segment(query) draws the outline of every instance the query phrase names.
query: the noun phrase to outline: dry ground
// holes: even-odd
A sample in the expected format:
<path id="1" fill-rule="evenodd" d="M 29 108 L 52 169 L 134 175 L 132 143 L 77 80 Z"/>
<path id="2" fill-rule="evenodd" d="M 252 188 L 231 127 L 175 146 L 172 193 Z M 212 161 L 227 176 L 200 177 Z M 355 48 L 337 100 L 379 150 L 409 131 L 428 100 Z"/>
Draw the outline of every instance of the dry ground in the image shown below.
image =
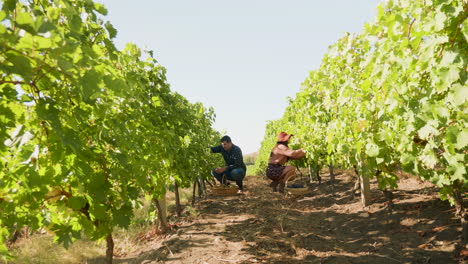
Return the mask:
<path id="1" fill-rule="evenodd" d="M 310 194 L 295 197 L 290 195 L 285 197 L 270 191 L 267 180 L 259 176 L 250 176 L 246 178 L 246 194 L 224 197 L 209 195 L 198 201 L 196 207 L 199 214 L 196 218 L 179 219 L 178 227 L 165 236 L 147 234 L 140 248 L 115 258 L 115 263 L 278 263 L 443 263 L 465 263 L 462 257 L 468 250 L 457 248 L 460 232 L 459 223 L 454 216 L 454 211 L 446 201 L 439 200 L 435 188 L 429 183 L 424 183 L 412 178 L 405 178 L 399 182 L 399 189 L 394 191 L 394 209 L 392 215 L 387 211 L 385 198 L 382 193 L 376 189 L 375 182 L 371 184 L 373 204 L 366 208 L 362 207 L 359 197 L 350 193 L 353 186 L 352 178 L 345 171 L 337 176 L 335 185 L 327 184 L 328 175 L 324 175 L 324 183 L 320 185 L 313 183 L 310 187 Z"/>

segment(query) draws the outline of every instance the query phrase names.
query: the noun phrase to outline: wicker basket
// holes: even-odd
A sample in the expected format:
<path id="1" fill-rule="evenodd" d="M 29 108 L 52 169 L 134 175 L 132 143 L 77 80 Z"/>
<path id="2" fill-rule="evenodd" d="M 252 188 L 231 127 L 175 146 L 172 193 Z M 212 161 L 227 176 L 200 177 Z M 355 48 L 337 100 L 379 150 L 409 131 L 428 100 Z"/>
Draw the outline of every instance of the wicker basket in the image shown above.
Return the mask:
<path id="1" fill-rule="evenodd" d="M 211 190 L 213 195 L 221 196 L 225 196 L 236 195 L 238 191 L 238 187 L 234 185 L 228 186 L 220 185 L 222 186 L 213 186 Z"/>
<path id="2" fill-rule="evenodd" d="M 287 187 L 286 190 L 287 192 L 292 194 L 293 195 L 303 195 L 309 193 L 309 189 L 308 187 L 304 187 L 296 188 Z"/>

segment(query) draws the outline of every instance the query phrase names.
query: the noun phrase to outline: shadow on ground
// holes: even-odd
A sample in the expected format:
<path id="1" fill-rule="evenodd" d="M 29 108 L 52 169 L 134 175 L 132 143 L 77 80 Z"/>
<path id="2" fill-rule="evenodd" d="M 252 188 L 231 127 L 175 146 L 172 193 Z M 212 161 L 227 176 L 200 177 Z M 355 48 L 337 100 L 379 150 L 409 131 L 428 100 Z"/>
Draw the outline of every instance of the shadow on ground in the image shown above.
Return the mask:
<path id="1" fill-rule="evenodd" d="M 372 192 L 373 204 L 365 208 L 360 204 L 359 196 L 353 196 L 351 190 L 354 185 L 347 173 L 338 176 L 334 184 L 312 184 L 310 194 L 303 196 L 282 196 L 269 190 L 267 180 L 260 177 L 250 177 L 246 185 L 248 190 L 246 195 L 229 197 L 216 197 L 210 196 L 204 201 L 198 203 L 197 209 L 202 217 L 213 220 L 207 223 L 195 223 L 182 228 L 177 232 L 184 233 L 189 227 L 200 237 L 206 233 L 207 239 L 196 239 L 178 236 L 173 236 L 158 248 L 146 251 L 137 257 L 116 260 L 115 263 L 142 263 L 146 260 L 154 261 L 146 263 L 172 262 L 188 263 L 187 256 L 178 254 L 190 249 L 212 247 L 217 250 L 210 237 L 215 237 L 244 245 L 239 253 L 250 257 L 235 263 L 442 263 L 463 263 L 457 256 L 460 231 L 459 222 L 454 216 L 454 211 L 446 201 L 442 201 L 437 198 L 436 189 L 430 186 L 421 186 L 417 180 L 410 179 L 400 185 L 400 189 L 394 191 L 394 207 L 391 213 L 387 210 L 386 201 L 382 193 L 378 191 Z M 217 222 L 218 215 L 233 216 L 246 215 L 250 216 L 241 221 L 229 221 L 222 230 L 211 229 Z"/>

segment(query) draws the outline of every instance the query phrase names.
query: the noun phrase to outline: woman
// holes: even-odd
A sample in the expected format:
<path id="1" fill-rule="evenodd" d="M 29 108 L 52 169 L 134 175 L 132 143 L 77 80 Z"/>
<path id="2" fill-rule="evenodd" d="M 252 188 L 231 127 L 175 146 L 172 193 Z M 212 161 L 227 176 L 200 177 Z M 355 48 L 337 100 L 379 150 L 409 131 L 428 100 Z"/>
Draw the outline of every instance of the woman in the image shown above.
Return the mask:
<path id="1" fill-rule="evenodd" d="M 291 166 L 285 166 L 284 164 L 290 159 L 299 159 L 305 156 L 305 151 L 301 149 L 297 150 L 293 150 L 289 149 L 288 144 L 290 137 L 294 135 L 288 134 L 284 132 L 280 132 L 278 136 L 278 140 L 276 144 L 271 151 L 266 172 L 267 177 L 271 179 L 272 183 L 270 185 L 275 193 L 277 191 L 277 187 L 279 184 L 279 192 L 284 193 L 285 183 L 289 180 L 295 179 L 295 167 Z"/>

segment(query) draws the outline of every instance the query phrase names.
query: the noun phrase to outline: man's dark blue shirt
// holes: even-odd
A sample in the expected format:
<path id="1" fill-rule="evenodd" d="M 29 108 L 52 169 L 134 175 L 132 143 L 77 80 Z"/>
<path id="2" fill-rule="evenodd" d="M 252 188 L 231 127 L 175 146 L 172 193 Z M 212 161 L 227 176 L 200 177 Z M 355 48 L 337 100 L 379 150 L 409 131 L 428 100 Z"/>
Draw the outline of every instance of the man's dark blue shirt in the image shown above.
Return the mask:
<path id="1" fill-rule="evenodd" d="M 237 146 L 233 144 L 230 150 L 229 151 L 223 150 L 225 149 L 221 145 L 213 147 L 209 147 L 213 153 L 221 153 L 224 159 L 229 171 L 236 168 L 241 168 L 245 170 L 243 171 L 246 171 L 246 167 L 243 161 L 243 158 L 241 149 Z"/>

